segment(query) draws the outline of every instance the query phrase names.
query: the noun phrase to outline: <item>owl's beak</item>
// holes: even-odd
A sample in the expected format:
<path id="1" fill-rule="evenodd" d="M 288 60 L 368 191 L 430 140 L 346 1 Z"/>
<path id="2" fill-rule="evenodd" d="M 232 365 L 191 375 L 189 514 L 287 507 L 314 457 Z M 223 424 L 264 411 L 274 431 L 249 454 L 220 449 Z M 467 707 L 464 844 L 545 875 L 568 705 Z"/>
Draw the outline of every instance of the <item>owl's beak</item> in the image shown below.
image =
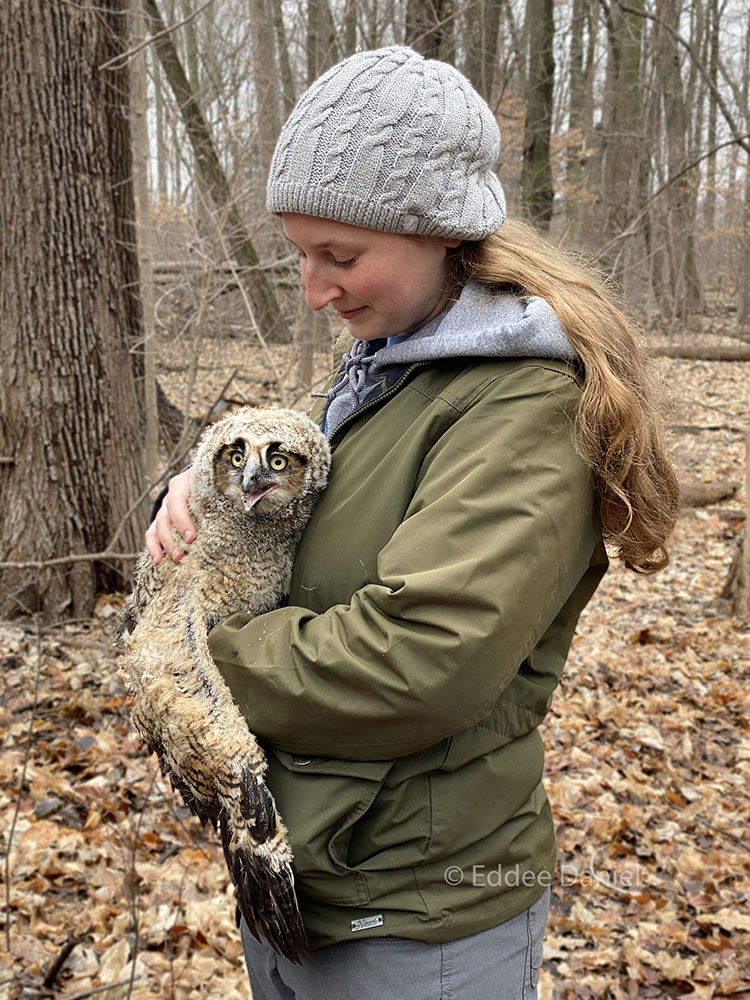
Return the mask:
<path id="1" fill-rule="evenodd" d="M 243 471 L 242 486 L 245 504 L 248 510 L 252 507 L 277 485 L 269 475 L 267 470 L 258 463 L 248 463 Z"/>

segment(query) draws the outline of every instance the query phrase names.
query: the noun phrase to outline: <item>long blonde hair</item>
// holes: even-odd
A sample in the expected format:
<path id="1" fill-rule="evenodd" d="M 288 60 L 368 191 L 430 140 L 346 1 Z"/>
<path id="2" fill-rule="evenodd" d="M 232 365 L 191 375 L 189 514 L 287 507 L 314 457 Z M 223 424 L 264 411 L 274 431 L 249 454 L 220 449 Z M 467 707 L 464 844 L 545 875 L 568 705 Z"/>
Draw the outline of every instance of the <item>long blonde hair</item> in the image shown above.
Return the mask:
<path id="1" fill-rule="evenodd" d="M 592 266 L 578 262 L 571 254 L 550 245 L 528 226 L 516 221 L 506 221 L 499 231 L 478 242 L 465 242 L 451 255 L 455 277 L 462 283 L 470 278 L 492 286 L 508 286 L 521 294 L 541 296 L 555 310 L 584 365 L 585 381 L 576 419 L 576 445 L 596 476 L 603 532 L 627 567 L 645 574 L 657 571 L 669 563 L 665 544 L 675 522 L 679 507 L 679 490 L 676 475 L 665 443 L 665 429 L 668 412 L 667 396 L 639 329 L 605 277 Z"/>

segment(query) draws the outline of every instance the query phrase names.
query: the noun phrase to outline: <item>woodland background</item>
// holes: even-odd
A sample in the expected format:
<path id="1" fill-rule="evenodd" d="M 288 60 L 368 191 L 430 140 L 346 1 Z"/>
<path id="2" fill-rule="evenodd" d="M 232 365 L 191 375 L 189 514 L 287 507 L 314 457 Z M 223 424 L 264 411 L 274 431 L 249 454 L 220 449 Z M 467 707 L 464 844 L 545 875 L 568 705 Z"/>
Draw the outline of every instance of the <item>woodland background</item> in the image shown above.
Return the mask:
<path id="1" fill-rule="evenodd" d="M 675 451 L 685 507 L 671 544 L 672 565 L 658 577 L 642 580 L 615 566 L 582 619 L 562 689 L 546 726 L 548 787 L 558 826 L 560 858 L 541 985 L 541 998 L 749 997 L 746 679 L 750 656 L 746 520 L 747 363 L 750 358 L 750 11 L 745 0 L 182 0 L 1 0 L 0 15 L 0 717 L 0 829 L 4 853 L 0 993 L 13 997 L 247 997 L 248 993 L 226 874 L 213 836 L 197 827 L 132 735 L 108 634 L 156 491 L 186 458 L 202 425 L 230 405 L 273 402 L 302 407 L 327 373 L 333 329 L 325 315 L 305 313 L 293 257 L 264 209 L 265 174 L 281 123 L 308 82 L 347 53 L 399 41 L 453 63 L 468 75 L 498 116 L 503 142 L 497 167 L 513 214 L 526 217 L 554 241 L 593 259 L 620 284 L 652 347 L 675 401 Z"/>

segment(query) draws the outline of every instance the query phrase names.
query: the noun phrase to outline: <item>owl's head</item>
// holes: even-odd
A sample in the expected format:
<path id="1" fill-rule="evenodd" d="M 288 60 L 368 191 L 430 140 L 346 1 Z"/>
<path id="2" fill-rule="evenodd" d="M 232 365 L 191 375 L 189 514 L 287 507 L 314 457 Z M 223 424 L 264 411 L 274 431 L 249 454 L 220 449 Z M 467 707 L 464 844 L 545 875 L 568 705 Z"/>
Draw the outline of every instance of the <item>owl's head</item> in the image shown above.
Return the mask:
<path id="1" fill-rule="evenodd" d="M 193 494 L 199 510 L 229 509 L 258 517 L 278 517 L 286 507 L 296 508 L 301 500 L 313 501 L 326 485 L 330 461 L 328 444 L 323 434 L 310 419 L 295 410 L 245 407 L 226 416 L 207 430 L 200 441 L 193 463 Z"/>

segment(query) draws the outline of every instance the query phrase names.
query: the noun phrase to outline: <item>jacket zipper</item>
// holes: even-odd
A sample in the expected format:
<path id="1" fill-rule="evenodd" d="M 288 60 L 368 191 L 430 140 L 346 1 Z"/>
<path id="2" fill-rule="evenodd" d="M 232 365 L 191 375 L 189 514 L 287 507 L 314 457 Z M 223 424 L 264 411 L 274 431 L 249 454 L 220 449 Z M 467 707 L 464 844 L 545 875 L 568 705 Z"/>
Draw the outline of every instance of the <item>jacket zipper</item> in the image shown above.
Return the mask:
<path id="1" fill-rule="evenodd" d="M 384 401 L 396 394 L 410 375 L 418 368 L 428 366 L 432 361 L 415 362 L 408 368 L 404 372 L 396 383 L 380 395 L 366 403 L 345 418 L 337 427 L 329 439 L 329 446 L 332 452 L 338 446 L 340 433 L 351 422 L 358 418 L 366 411 L 379 405 Z"/>

